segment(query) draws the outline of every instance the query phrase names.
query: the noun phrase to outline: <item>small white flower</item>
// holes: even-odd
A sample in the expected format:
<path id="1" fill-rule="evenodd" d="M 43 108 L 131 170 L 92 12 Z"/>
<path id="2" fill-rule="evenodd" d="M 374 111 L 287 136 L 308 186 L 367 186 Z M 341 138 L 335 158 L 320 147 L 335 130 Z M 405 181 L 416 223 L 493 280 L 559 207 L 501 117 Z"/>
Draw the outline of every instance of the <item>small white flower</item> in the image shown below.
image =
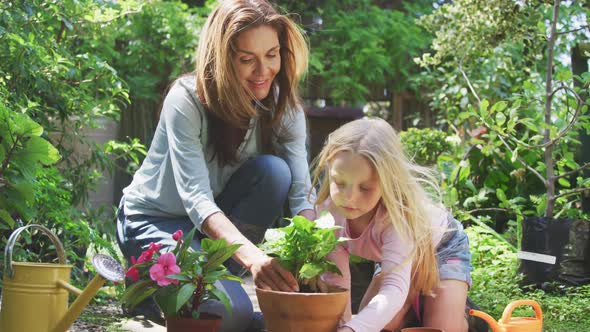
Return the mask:
<path id="1" fill-rule="evenodd" d="M 264 237 L 267 242 L 275 242 L 281 239 L 285 236 L 285 233 L 279 230 L 270 228 L 272 229 L 266 229 L 265 235 Z"/>
<path id="2" fill-rule="evenodd" d="M 316 227 L 321 228 L 329 228 L 334 227 L 335 223 L 335 221 L 333 217 L 329 212 L 326 211 L 321 214 L 320 218 L 319 218 L 315 220 L 316 226 Z"/>
<path id="3" fill-rule="evenodd" d="M 458 146 L 461 144 L 461 138 L 457 135 L 450 135 L 445 138 L 445 141 L 453 145 Z"/>

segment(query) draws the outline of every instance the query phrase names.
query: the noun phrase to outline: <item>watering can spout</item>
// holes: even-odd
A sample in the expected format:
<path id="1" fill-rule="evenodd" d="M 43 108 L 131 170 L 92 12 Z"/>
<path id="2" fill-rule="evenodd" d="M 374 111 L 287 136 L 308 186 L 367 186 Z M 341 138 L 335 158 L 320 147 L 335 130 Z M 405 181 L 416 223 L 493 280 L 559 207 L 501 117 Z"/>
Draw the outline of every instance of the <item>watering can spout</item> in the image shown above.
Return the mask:
<path id="1" fill-rule="evenodd" d="M 71 265 L 67 265 L 63 245 L 57 236 L 49 229 L 41 225 L 31 224 L 17 228 L 9 238 L 5 249 L 4 262 L 4 274 L 2 298 L 2 306 L 0 312 L 0 331 L 65 332 L 75 320 L 104 283 L 108 280 L 116 283 L 124 280 L 124 272 L 122 266 L 115 260 L 109 256 L 100 254 L 93 256 L 92 262 L 97 273 L 87 287 L 82 291 L 70 284 Z M 47 236 L 51 241 L 56 249 L 59 264 L 43 263 L 13 262 L 12 257 L 13 248 L 19 236 L 23 231 L 33 228 Z M 77 298 L 68 309 L 68 292 L 76 294 Z M 23 317 L 30 312 L 40 313 L 37 319 L 31 320 Z"/>
<path id="2" fill-rule="evenodd" d="M 77 318 L 107 280 L 117 283 L 124 279 L 123 269 L 119 263 L 109 256 L 101 254 L 97 254 L 92 259 L 92 263 L 97 273 L 83 291 L 80 290 L 64 282 L 58 282 L 58 286 L 66 289 L 78 295 L 78 296 L 74 302 L 68 309 L 66 313 L 57 324 L 52 332 L 65 332 Z"/>
<path id="3" fill-rule="evenodd" d="M 493 332 L 502 332 L 498 323 L 493 317 L 486 313 L 481 311 L 471 309 L 469 312 L 470 315 L 483 319 L 492 329 Z"/>

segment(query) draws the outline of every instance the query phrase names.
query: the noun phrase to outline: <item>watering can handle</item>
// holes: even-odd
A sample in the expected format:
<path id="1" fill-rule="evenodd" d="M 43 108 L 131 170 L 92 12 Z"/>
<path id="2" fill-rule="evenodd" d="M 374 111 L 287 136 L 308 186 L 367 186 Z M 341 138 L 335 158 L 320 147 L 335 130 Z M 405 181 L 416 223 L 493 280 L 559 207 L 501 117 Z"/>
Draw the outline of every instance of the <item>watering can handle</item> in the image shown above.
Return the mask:
<path id="1" fill-rule="evenodd" d="M 14 274 L 12 267 L 12 256 L 13 248 L 19 235 L 25 230 L 29 228 L 36 228 L 43 232 L 53 243 L 56 249 L 60 265 L 61 264 L 66 264 L 65 253 L 64 248 L 61 242 L 57 236 L 50 230 L 44 226 L 36 224 L 32 224 L 17 228 L 11 235 L 8 240 L 7 245 L 5 249 L 4 266 L 5 268 L 4 275 L 6 275 L 10 278 L 12 278 Z"/>
<path id="2" fill-rule="evenodd" d="M 505 323 L 510 321 L 512 314 L 513 310 L 520 306 L 528 305 L 533 307 L 535 314 L 537 320 L 542 320 L 542 311 L 540 306 L 537 301 L 531 300 L 517 300 L 510 303 L 505 309 L 502 316 L 501 321 Z"/>

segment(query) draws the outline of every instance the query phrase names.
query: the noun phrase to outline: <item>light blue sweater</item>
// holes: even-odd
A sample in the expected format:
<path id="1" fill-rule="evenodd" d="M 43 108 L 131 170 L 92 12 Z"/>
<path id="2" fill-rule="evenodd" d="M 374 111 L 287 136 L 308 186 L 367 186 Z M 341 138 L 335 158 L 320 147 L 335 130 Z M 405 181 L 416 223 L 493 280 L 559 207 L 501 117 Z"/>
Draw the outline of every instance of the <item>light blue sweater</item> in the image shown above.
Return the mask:
<path id="1" fill-rule="evenodd" d="M 221 211 L 214 201 L 214 197 L 221 193 L 230 177 L 244 162 L 258 155 L 262 152 L 258 122 L 256 118 L 251 120 L 250 127 L 237 151 L 238 163 L 220 166 L 217 159 L 210 160 L 214 150 L 208 143 L 208 125 L 205 111 L 196 94 L 195 76 L 179 78 L 166 97 L 152 143 L 145 160 L 134 176 L 131 184 L 123 190 L 125 197 L 125 214 L 130 215 L 140 214 L 170 218 L 188 216 L 200 231 L 205 219 L 212 214 Z M 292 183 L 289 193 L 289 205 L 294 215 L 305 209 L 313 209 L 313 205 L 307 199 L 311 184 L 305 144 L 306 140 L 306 126 L 304 113 L 301 109 L 292 116 L 284 116 L 282 126 L 275 126 L 272 142 L 278 156 L 284 159 L 290 167 L 292 175 Z M 316 201 L 314 192 L 311 201 Z"/>

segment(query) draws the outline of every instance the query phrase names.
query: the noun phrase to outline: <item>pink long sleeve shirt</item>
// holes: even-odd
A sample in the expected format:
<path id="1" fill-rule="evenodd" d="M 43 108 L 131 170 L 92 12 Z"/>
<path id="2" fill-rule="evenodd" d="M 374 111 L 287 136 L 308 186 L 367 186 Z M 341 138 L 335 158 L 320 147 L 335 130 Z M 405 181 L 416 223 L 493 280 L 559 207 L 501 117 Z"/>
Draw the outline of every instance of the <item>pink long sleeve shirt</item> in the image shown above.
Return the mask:
<path id="1" fill-rule="evenodd" d="M 352 318 L 350 297 L 341 321 L 356 332 L 378 332 L 394 318 L 405 302 L 409 291 L 412 260 L 407 258 L 411 254 L 414 244 L 408 240 L 403 240 L 393 227 L 384 206 L 380 204 L 373 218 L 359 237 L 352 238 L 346 219 L 336 213 L 330 208 L 331 202 L 327 201 L 325 205 L 334 218 L 335 224 L 342 227 L 335 232 L 337 236 L 350 238 L 350 240 L 338 246 L 336 250 L 329 255 L 330 259 L 335 262 L 342 273 L 342 276 L 330 273 L 321 276 L 325 282 L 339 286 L 346 289 L 350 289 L 351 279 L 349 264 L 349 258 L 351 254 L 376 262 L 381 262 L 383 274 L 383 283 L 377 295 L 372 298 L 365 308 Z M 432 220 L 434 247 L 439 243 L 446 228 L 447 212 L 443 209 L 433 206 L 431 221 Z"/>

